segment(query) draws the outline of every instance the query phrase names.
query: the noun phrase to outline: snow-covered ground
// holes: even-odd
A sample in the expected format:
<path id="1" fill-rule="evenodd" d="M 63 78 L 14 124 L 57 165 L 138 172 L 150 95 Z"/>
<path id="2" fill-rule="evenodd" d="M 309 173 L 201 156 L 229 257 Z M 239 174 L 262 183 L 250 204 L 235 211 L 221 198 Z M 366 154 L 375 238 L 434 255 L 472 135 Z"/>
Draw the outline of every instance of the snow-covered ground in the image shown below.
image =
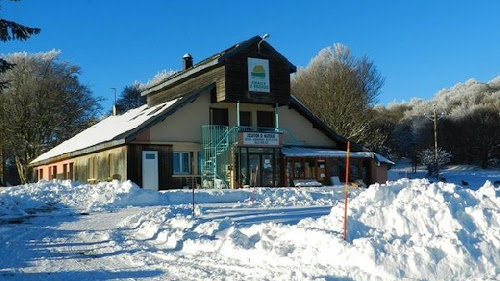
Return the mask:
<path id="1" fill-rule="evenodd" d="M 491 180 L 473 188 L 466 188 L 450 182 L 431 183 L 425 179 L 401 179 L 382 185 L 373 185 L 366 189 L 351 189 L 349 193 L 348 222 L 348 239 L 344 242 L 342 233 L 344 208 L 343 187 L 279 188 L 263 188 L 239 190 L 196 190 L 194 196 L 196 204 L 194 217 L 191 203 L 193 194 L 190 190 L 179 190 L 160 193 L 141 189 L 129 182 L 116 182 L 88 185 L 65 181 L 45 182 L 13 187 L 0 191 L 0 280 L 500 280 L 500 189 L 492 183 L 500 174 L 489 173 Z M 456 173 L 468 178 L 472 185 L 470 170 L 464 172 L 457 169 Z"/>

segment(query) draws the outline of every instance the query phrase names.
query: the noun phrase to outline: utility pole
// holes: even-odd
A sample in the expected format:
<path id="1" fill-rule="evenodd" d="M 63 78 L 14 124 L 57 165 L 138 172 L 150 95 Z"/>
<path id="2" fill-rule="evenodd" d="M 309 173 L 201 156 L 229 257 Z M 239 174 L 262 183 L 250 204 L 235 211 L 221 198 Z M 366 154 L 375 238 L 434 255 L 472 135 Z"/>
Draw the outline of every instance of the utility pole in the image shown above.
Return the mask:
<path id="1" fill-rule="evenodd" d="M 436 109 L 436 104 L 433 104 L 433 112 L 432 117 L 426 116 L 429 119 L 433 122 L 434 136 L 434 154 L 435 160 L 434 167 L 436 170 L 436 174 L 438 181 L 439 179 L 439 154 L 438 149 L 437 130 L 437 121 L 443 117 L 444 117 L 444 113 L 442 113 L 438 115 Z"/>
<path id="2" fill-rule="evenodd" d="M 439 167 L 438 160 L 439 156 L 438 153 L 437 134 L 437 119 L 436 106 L 437 105 L 433 104 L 433 109 L 434 135 L 434 145 L 435 159 L 436 171 L 438 179 L 439 179 Z"/>

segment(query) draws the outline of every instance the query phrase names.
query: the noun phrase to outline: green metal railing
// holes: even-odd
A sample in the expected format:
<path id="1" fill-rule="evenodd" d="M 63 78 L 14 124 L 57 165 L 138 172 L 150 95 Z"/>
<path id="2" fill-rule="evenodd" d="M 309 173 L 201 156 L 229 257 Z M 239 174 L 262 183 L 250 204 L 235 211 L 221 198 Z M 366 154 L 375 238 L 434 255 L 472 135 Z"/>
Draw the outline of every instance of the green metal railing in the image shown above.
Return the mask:
<path id="1" fill-rule="evenodd" d="M 239 132 L 270 132 L 283 134 L 283 144 L 288 145 L 300 145 L 298 139 L 290 132 L 283 128 L 272 128 L 252 127 L 236 126 L 204 125 L 202 128 L 202 138 L 201 143 L 202 147 L 201 184 L 202 188 L 229 188 L 229 172 L 228 165 L 232 165 L 232 151 L 237 145 Z"/>

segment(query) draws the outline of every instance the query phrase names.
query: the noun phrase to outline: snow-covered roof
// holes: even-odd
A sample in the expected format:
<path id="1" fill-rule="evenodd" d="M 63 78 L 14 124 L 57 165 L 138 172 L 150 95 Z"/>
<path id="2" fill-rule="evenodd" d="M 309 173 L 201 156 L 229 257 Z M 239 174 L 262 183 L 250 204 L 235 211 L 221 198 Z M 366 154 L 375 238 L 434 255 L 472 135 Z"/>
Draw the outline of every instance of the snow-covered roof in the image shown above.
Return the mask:
<path id="1" fill-rule="evenodd" d="M 329 149 L 315 148 L 291 147 L 282 148 L 282 152 L 285 156 L 294 157 L 336 157 L 345 158 L 347 153 L 346 151 Z M 350 152 L 350 157 L 357 158 L 375 158 L 378 162 L 385 163 L 392 165 L 395 163 L 388 159 L 378 154 L 371 152 Z"/>
<path id="2" fill-rule="evenodd" d="M 46 160 L 64 154 L 79 151 L 105 142 L 124 139 L 137 128 L 165 112 L 170 108 L 183 97 L 176 99 L 150 107 L 146 105 L 130 110 L 123 114 L 119 115 L 109 116 L 98 123 L 67 140 L 45 153 L 39 156 L 31 162 L 32 164 L 38 162 Z"/>

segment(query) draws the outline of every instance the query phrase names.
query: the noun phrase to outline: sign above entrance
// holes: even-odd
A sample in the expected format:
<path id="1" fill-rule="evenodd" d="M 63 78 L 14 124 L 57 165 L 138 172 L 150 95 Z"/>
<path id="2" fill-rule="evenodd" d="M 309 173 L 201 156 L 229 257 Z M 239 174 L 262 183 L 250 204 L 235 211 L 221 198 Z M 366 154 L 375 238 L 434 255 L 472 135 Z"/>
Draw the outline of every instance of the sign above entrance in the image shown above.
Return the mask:
<path id="1" fill-rule="evenodd" d="M 272 133 L 250 132 L 242 132 L 241 134 L 240 141 L 239 143 L 244 146 L 251 146 L 272 147 L 279 147 L 280 145 L 280 133 Z"/>
<path id="2" fill-rule="evenodd" d="M 269 61 L 265 59 L 252 58 L 248 58 L 248 81 L 249 91 L 258 92 L 263 92 L 270 93 L 269 65 Z"/>

